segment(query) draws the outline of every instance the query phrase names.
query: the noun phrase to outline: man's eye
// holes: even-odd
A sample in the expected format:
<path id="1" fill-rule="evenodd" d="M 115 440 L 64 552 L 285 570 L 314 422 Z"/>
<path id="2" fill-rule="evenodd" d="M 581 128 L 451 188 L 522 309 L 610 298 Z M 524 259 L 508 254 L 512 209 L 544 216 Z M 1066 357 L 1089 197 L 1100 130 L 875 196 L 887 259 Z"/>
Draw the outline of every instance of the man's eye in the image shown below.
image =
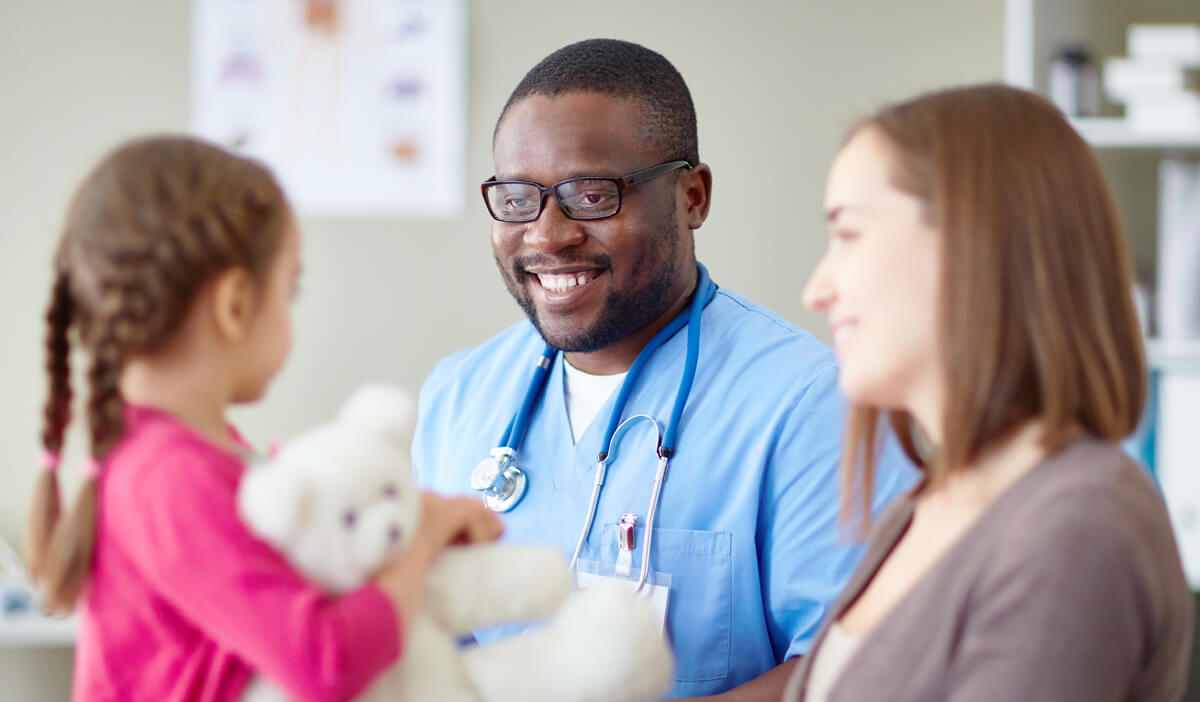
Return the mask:
<path id="1" fill-rule="evenodd" d="M 504 204 L 507 209 L 522 209 L 528 206 L 529 200 L 528 198 L 506 198 Z"/>
<path id="2" fill-rule="evenodd" d="M 608 205 L 612 200 L 614 196 L 607 192 L 594 191 L 580 193 L 573 198 L 575 206 L 589 208 L 598 208 Z"/>

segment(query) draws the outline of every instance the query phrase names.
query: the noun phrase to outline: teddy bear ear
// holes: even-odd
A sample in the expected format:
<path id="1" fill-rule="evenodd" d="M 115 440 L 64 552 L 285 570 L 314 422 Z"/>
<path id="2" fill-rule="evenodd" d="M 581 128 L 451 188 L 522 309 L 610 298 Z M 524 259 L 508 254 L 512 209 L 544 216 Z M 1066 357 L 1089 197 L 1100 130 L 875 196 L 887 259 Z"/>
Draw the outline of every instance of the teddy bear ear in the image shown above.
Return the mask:
<path id="1" fill-rule="evenodd" d="M 308 509 L 310 494 L 310 483 L 296 471 L 286 470 L 270 462 L 247 470 L 240 483 L 237 496 L 238 510 L 241 517 L 255 534 L 277 547 L 286 547 L 298 533 Z"/>
<path id="2" fill-rule="evenodd" d="M 343 407 L 338 420 L 359 430 L 365 430 L 383 438 L 390 443 L 407 450 L 410 446 L 416 423 L 416 404 L 411 394 L 402 388 L 381 384 L 362 386 L 352 394 Z"/>

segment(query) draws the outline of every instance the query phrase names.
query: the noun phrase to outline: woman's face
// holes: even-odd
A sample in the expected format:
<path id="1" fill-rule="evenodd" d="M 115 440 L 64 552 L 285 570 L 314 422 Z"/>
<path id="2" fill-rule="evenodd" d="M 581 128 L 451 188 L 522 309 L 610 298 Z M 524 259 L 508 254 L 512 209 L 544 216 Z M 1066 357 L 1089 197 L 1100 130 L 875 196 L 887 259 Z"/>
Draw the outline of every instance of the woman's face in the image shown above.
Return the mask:
<path id="1" fill-rule="evenodd" d="M 939 412 L 942 393 L 941 346 L 938 337 L 938 294 L 941 265 L 941 234 L 926 219 L 922 201 L 897 189 L 891 182 L 894 148 L 877 128 L 869 127 L 860 130 L 834 159 L 826 185 L 825 208 L 830 235 L 828 247 L 804 289 L 804 304 L 827 315 L 841 368 L 840 387 L 853 404 L 908 410 L 924 421 L 930 412 Z"/>

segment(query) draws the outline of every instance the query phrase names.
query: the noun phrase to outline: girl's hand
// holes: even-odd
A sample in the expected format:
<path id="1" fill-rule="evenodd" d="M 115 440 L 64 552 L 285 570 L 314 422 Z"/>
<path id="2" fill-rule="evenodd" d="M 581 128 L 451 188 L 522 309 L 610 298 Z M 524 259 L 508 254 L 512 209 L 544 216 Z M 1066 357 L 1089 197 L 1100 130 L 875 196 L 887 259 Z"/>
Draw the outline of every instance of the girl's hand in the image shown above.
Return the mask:
<path id="1" fill-rule="evenodd" d="M 374 581 L 391 599 L 403 628 L 409 616 L 419 608 L 423 600 L 428 573 L 441 550 L 453 544 L 468 544 L 494 541 L 502 534 L 503 526 L 498 517 L 477 498 L 465 497 L 446 498 L 431 492 L 423 492 L 422 497 L 422 511 L 421 520 L 413 540 L 394 558 L 383 566 Z"/>
<path id="2" fill-rule="evenodd" d="M 493 541 L 499 538 L 503 530 L 503 525 L 499 518 L 477 498 L 463 496 L 447 498 L 428 491 L 422 494 L 422 520 L 415 540 L 427 539 L 437 550 L 452 544 L 467 544 Z"/>

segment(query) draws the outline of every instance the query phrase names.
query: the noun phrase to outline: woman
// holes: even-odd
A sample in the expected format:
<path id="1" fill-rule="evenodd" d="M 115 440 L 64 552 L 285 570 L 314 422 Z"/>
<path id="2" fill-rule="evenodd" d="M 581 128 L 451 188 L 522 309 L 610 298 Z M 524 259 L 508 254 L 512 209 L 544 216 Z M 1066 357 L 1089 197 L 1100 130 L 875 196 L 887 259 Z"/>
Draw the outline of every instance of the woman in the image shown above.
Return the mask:
<path id="1" fill-rule="evenodd" d="M 816 702 L 871 699 L 1003 701 L 1175 700 L 1184 690 L 1192 618 L 1191 599 L 1163 503 L 1149 479 L 1115 444 L 1135 428 L 1147 395 L 1144 351 L 1131 298 L 1131 265 L 1112 200 L 1091 150 L 1053 106 L 1033 93 L 990 84 L 938 92 L 890 107 L 857 125 L 832 167 L 825 196 L 831 243 L 805 290 L 805 304 L 828 315 L 842 371 L 840 384 L 853 405 L 844 460 L 843 515 L 868 515 L 872 468 L 887 423 L 924 473 L 919 485 L 879 517 L 866 555 L 828 619 L 806 664 L 792 678 L 784 699 Z"/>

